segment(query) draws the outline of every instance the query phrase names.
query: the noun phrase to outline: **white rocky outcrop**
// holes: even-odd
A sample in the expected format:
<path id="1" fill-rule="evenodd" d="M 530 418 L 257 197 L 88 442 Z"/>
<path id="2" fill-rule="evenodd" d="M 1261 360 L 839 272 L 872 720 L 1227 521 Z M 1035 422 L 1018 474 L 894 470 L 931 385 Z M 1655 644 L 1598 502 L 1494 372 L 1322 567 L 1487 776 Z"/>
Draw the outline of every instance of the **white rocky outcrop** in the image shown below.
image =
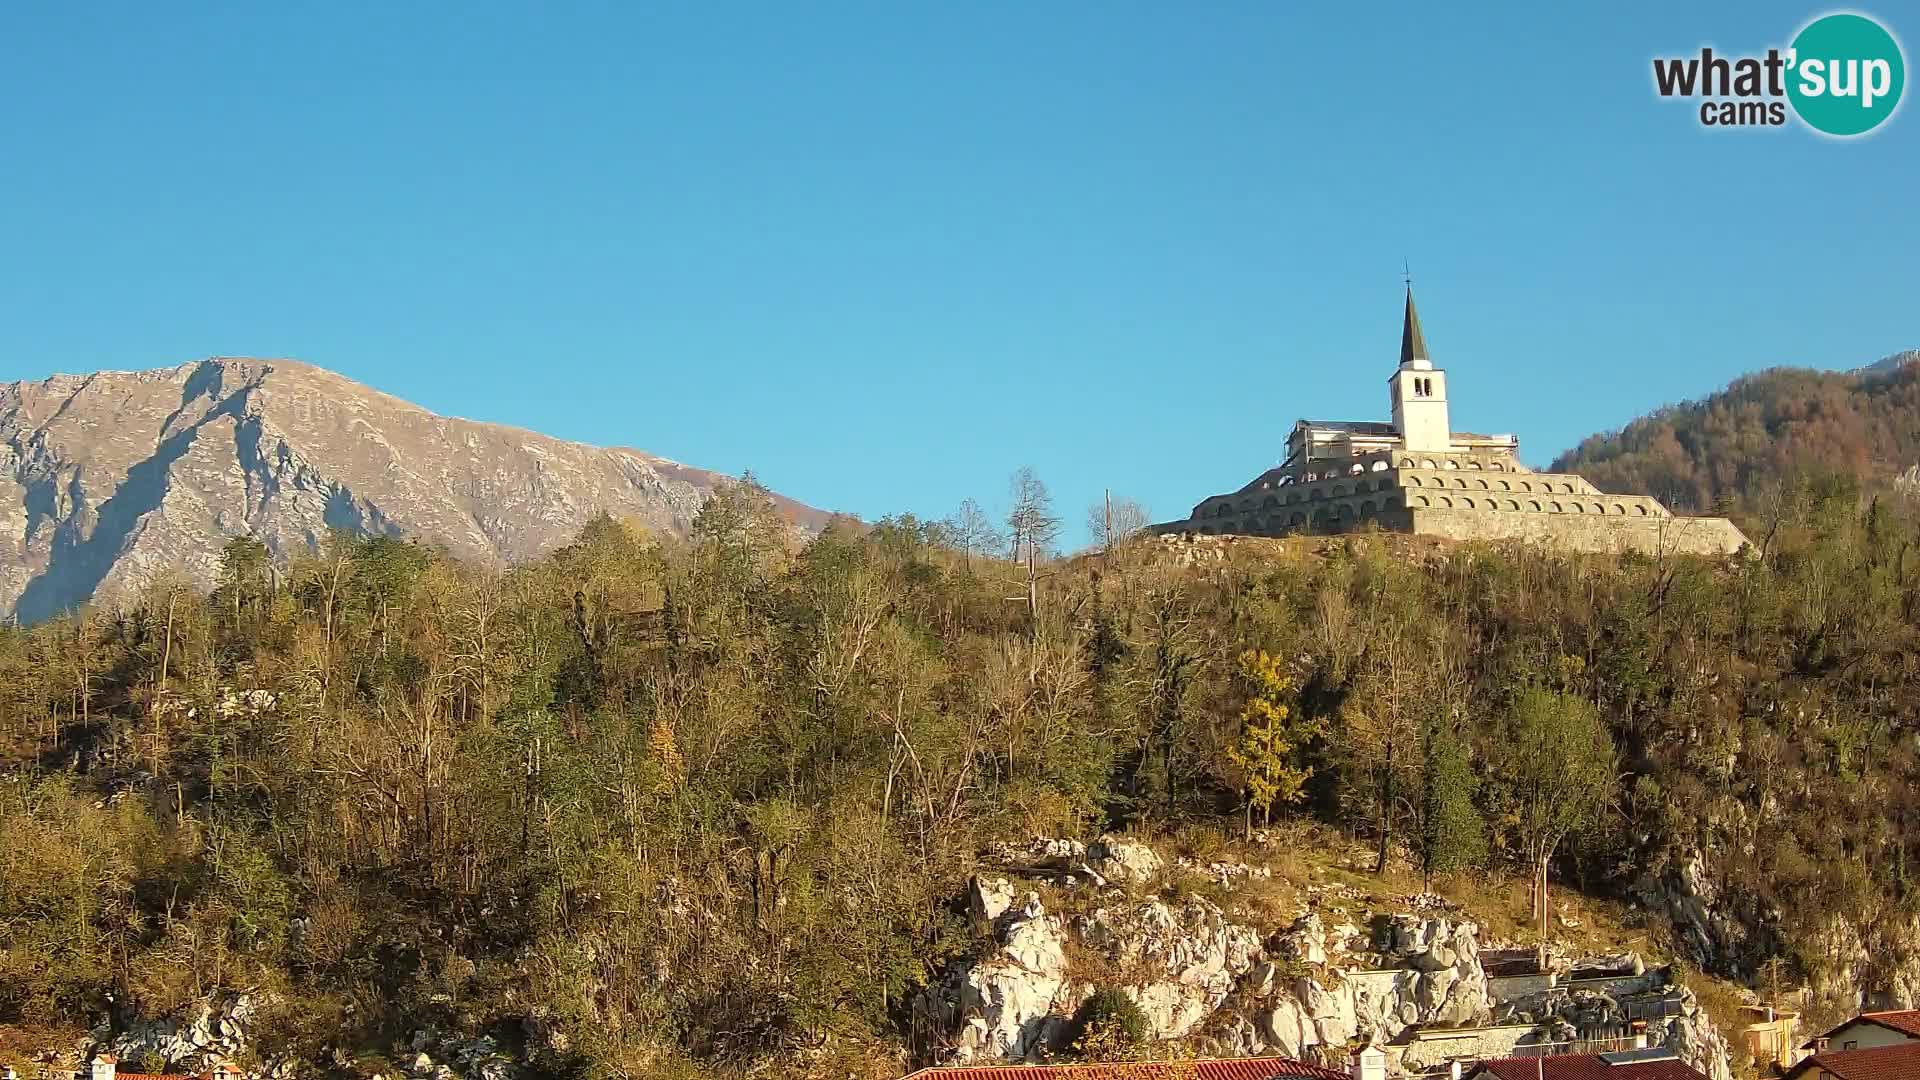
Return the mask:
<path id="1" fill-rule="evenodd" d="M 1452 1028 L 1484 1026 L 1499 1018 L 1540 1025 L 1539 1038 L 1566 1039 L 1623 1023 L 1628 999 L 1663 995 L 1679 1008 L 1650 1032 L 1713 1080 L 1730 1080 L 1727 1043 L 1692 997 L 1632 953 L 1584 960 L 1582 970 L 1607 973 L 1607 980 L 1541 991 L 1519 1001 L 1497 1001 L 1481 961 L 1480 929 L 1451 903 L 1424 895 L 1405 899 L 1410 913 L 1368 915 L 1351 907 L 1353 889 L 1340 890 L 1331 926 L 1313 909 L 1268 936 L 1201 896 L 1140 895 L 1140 888 L 1163 880 L 1170 864 L 1137 840 L 1103 837 L 1085 846 L 1053 839 L 996 851 L 1015 873 L 1038 874 L 1088 905 L 1087 913 L 1067 919 L 1046 910 L 1033 892 L 1017 905 L 1011 877 L 975 876 L 968 885 L 968 909 L 994 936 L 986 953 L 956 965 L 924 1001 L 950 1039 L 946 1060 L 956 1063 L 1033 1059 L 1064 1050 L 1074 1034 L 1074 1013 L 1097 987 L 1118 988 L 1141 1008 L 1156 1039 L 1190 1039 L 1201 1052 L 1228 1056 L 1270 1054 L 1343 1063 L 1349 1041 L 1358 1037 L 1389 1044 L 1417 1026 Z M 1197 871 L 1217 882 L 1250 876 Z M 1075 970 L 1070 956 L 1092 959 L 1091 970 Z M 1131 888 L 1105 887 L 1104 878 Z"/>
<path id="2" fill-rule="evenodd" d="M 1161 873 L 1164 863 L 1156 852 L 1146 844 L 1109 835 L 1101 837 L 1086 848 L 1087 865 L 1108 880 L 1142 884 L 1150 882 Z"/>
<path id="3" fill-rule="evenodd" d="M 1076 926 L 1086 944 L 1103 952 L 1117 969 L 1137 973 L 1137 983 L 1122 988 L 1144 1011 L 1157 1038 L 1183 1038 L 1210 1016 L 1264 955 L 1258 932 L 1228 921 L 1218 905 L 1196 897 L 1174 907 L 1157 898 L 1136 904 L 1102 907 Z"/>
<path id="4" fill-rule="evenodd" d="M 258 1018 L 272 1003 L 271 995 L 243 990 L 194 1005 L 180 1016 L 132 1021 L 116 1030 L 106 1024 L 92 1034 L 92 1052 L 109 1052 L 122 1061 L 136 1063 L 155 1057 L 174 1065 L 203 1066 L 217 1060 L 236 1058 L 245 1052 Z"/>
<path id="5" fill-rule="evenodd" d="M 1085 995 L 1070 984 L 1066 954 L 1066 927 L 1061 917 L 1046 912 L 1038 897 L 1030 893 L 1023 906 L 999 914 L 995 928 L 996 948 L 986 957 L 967 961 L 950 971 L 946 980 L 930 990 L 927 1004 L 953 1035 L 949 1058 L 956 1063 L 1026 1058 L 1065 1043 L 1070 1015 Z"/>

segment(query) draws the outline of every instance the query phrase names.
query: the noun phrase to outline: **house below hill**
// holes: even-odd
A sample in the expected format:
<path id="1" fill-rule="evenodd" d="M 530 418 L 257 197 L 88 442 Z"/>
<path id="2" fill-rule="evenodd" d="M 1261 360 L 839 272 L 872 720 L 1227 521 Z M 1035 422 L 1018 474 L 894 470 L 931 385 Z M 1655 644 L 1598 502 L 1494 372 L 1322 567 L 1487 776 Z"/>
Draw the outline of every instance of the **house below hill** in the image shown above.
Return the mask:
<path id="1" fill-rule="evenodd" d="M 1570 1054 L 1554 1056 L 1509 1058 L 1482 1062 L 1466 1073 L 1466 1080 L 1707 1080 L 1704 1076 L 1664 1047 L 1599 1054 Z"/>
<path id="2" fill-rule="evenodd" d="M 1816 1053 L 1802 1061 L 1786 1074 L 1786 1080 L 1913 1080 L 1920 1077 L 1920 1040 L 1853 1050 L 1829 1050 Z"/>

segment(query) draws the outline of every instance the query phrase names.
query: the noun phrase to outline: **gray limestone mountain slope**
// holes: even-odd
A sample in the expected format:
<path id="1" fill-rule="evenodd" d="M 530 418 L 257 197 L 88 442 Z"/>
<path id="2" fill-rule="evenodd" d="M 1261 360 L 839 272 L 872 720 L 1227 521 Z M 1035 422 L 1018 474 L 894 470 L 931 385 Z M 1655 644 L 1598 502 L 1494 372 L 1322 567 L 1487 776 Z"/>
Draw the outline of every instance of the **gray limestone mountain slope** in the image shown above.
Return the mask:
<path id="1" fill-rule="evenodd" d="M 222 542 L 232 535 L 254 534 L 280 559 L 313 550 L 331 529 L 419 538 L 469 560 L 501 565 L 531 559 L 570 541 L 587 522 L 603 511 L 662 532 L 683 532 L 723 476 L 635 450 L 587 446 L 505 426 L 438 415 L 320 368 L 287 359 L 215 358 L 152 371 L 56 375 L 41 381 L 0 384 L 0 609 L 25 623 L 136 589 L 162 571 L 177 571 L 203 586 L 213 581 Z M 777 496 L 781 511 L 805 531 L 817 531 L 828 514 Z"/>

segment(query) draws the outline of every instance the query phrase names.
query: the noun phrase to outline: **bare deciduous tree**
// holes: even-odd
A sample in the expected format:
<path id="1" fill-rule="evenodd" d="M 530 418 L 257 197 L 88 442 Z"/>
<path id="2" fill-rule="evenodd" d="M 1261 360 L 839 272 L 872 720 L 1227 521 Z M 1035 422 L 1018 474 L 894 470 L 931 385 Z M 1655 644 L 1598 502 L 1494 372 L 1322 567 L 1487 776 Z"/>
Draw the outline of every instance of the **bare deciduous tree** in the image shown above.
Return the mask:
<path id="1" fill-rule="evenodd" d="M 949 543 L 961 550 L 970 561 L 974 555 L 998 549 L 1005 543 L 1005 539 L 994 525 L 991 519 L 974 499 L 968 498 L 962 501 L 959 508 L 942 523 Z"/>
<path id="2" fill-rule="evenodd" d="M 1053 512 L 1051 496 L 1045 485 L 1031 466 L 1022 466 L 1010 479 L 1011 508 L 1007 519 L 1011 559 L 1016 562 L 1042 557 L 1050 551 L 1059 534 L 1061 521 Z"/>
<path id="3" fill-rule="evenodd" d="M 1142 504 L 1130 498 L 1109 497 L 1088 507 L 1086 520 L 1088 531 L 1095 546 L 1108 550 L 1145 529 L 1150 522 L 1148 512 Z"/>

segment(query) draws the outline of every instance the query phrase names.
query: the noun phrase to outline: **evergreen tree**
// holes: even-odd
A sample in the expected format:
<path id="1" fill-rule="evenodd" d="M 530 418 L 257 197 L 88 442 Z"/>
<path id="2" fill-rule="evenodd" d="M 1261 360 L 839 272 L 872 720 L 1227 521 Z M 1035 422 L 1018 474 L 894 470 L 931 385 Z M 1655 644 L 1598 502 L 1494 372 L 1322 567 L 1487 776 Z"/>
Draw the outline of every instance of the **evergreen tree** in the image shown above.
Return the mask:
<path id="1" fill-rule="evenodd" d="M 1488 854 L 1485 822 L 1473 801 L 1478 785 L 1466 747 L 1449 724 L 1437 721 L 1428 724 L 1423 755 L 1423 787 L 1419 852 L 1424 887 L 1430 885 L 1430 876 L 1480 864 Z"/>

